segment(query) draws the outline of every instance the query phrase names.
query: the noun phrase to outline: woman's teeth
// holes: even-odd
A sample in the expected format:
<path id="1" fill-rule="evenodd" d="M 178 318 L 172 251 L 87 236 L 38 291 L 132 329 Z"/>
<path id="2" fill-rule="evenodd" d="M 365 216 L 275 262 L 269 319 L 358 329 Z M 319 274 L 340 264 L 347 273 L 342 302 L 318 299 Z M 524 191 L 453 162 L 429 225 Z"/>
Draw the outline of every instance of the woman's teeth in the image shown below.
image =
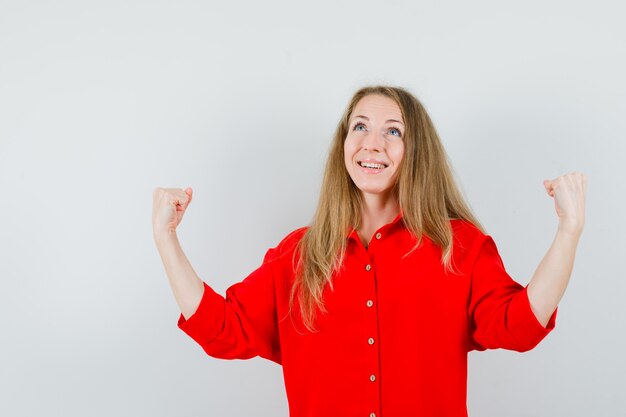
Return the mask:
<path id="1" fill-rule="evenodd" d="M 359 164 L 363 167 L 367 168 L 376 169 L 384 169 L 385 167 L 385 165 L 381 164 L 366 162 L 360 162 Z"/>

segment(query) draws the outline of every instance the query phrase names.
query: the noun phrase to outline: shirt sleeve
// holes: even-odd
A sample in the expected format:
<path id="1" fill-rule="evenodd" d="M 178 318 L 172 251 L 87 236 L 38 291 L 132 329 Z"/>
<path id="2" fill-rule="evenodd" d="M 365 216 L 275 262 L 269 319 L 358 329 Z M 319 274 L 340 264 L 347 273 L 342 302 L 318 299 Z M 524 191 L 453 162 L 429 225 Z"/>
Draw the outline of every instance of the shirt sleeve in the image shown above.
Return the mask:
<path id="1" fill-rule="evenodd" d="M 247 359 L 258 356 L 268 359 L 280 364 L 281 358 L 278 336 L 278 329 L 272 260 L 276 249 L 269 249 L 266 254 L 262 265 L 241 281 L 229 287 L 226 291 L 225 297 L 217 293 L 203 281 L 204 292 L 197 310 L 186 320 L 181 313 L 177 326 L 199 344 L 208 355 L 222 359 Z"/>
<path id="2" fill-rule="evenodd" d="M 555 326 L 557 310 L 556 308 L 545 327 L 539 322 L 532 310 L 528 299 L 527 286 L 523 286 L 513 280 L 506 271 L 494 241 L 488 234 L 481 246 L 472 270 L 469 306 L 470 337 L 469 350 L 480 350 L 501 348 L 523 352 L 534 348 Z"/>

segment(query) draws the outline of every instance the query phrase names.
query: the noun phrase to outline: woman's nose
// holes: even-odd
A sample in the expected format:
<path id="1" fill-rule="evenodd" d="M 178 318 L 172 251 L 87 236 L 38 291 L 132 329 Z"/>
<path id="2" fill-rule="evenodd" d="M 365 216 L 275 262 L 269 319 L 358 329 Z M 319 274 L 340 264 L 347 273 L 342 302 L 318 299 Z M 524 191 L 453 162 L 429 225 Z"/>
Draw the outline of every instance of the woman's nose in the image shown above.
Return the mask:
<path id="1" fill-rule="evenodd" d="M 383 134 L 376 131 L 372 131 L 364 136 L 363 141 L 363 145 L 364 149 L 382 151 L 384 144 L 384 139 Z"/>

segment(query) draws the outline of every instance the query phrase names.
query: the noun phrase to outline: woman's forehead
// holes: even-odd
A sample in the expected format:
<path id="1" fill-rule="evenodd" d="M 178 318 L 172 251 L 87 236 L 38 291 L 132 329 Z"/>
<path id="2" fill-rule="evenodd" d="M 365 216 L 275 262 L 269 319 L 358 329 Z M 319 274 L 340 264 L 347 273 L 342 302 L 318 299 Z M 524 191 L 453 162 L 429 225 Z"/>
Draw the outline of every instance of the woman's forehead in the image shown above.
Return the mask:
<path id="1" fill-rule="evenodd" d="M 389 121 L 396 121 L 403 122 L 402 113 L 400 108 L 394 100 L 388 97 L 376 94 L 372 94 L 364 97 L 358 101 L 353 110 L 350 119 L 354 119 L 360 117 L 367 119 L 373 119 L 384 122 Z"/>

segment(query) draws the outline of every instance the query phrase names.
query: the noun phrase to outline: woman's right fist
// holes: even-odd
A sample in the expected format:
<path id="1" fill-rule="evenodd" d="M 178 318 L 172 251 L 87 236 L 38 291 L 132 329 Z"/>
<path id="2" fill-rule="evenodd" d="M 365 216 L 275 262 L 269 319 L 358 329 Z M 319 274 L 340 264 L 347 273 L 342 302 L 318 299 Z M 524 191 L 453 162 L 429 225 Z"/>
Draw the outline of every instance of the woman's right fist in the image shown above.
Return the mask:
<path id="1" fill-rule="evenodd" d="M 155 188 L 153 192 L 153 209 L 152 218 L 153 230 L 155 237 L 163 233 L 174 232 L 181 221 L 184 214 L 192 199 L 192 189 L 189 187 L 185 189 L 173 188 Z"/>

